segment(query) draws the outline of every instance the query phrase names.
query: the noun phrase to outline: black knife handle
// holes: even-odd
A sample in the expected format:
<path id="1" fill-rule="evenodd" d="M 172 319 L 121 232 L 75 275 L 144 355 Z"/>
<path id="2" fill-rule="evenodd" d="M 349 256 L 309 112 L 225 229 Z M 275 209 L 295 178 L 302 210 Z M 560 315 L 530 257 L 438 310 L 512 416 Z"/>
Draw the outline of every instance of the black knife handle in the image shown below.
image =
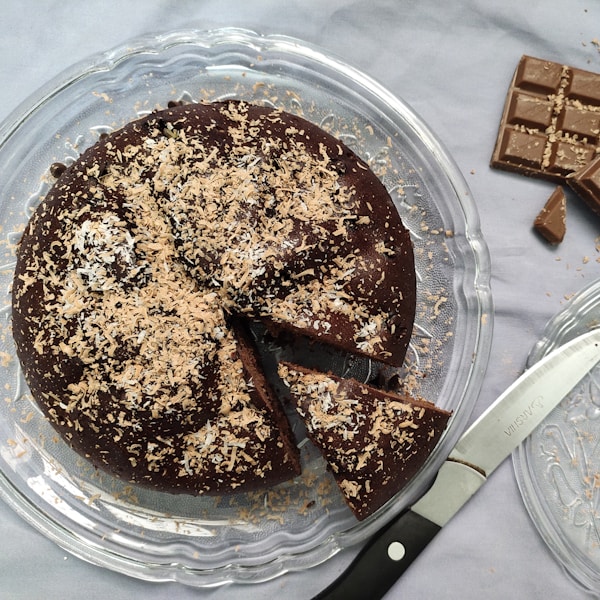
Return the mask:
<path id="1" fill-rule="evenodd" d="M 406 570 L 438 532 L 441 527 L 415 512 L 408 510 L 395 519 L 382 531 L 373 537 L 344 572 L 328 587 L 312 600 L 379 600 Z"/>

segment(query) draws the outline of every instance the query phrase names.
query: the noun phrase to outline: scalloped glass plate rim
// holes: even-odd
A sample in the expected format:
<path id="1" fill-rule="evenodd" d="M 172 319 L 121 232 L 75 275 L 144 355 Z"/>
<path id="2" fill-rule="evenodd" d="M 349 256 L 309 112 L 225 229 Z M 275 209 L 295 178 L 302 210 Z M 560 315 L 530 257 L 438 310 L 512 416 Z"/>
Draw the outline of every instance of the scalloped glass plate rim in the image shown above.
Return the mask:
<path id="1" fill-rule="evenodd" d="M 513 467 L 519 490 L 527 512 L 538 532 L 569 578 L 579 587 L 596 596 L 600 591 L 600 571 L 592 565 L 581 548 L 574 542 L 568 539 L 548 504 L 548 499 L 541 494 L 538 481 L 541 476 L 532 463 L 532 444 L 529 438 L 512 453 Z M 527 367 L 532 366 L 555 348 L 591 328 L 600 326 L 600 279 L 588 284 L 573 296 L 567 306 L 549 320 L 540 339 L 533 345 L 527 360 Z M 561 411 L 561 405 L 554 410 Z"/>
<path id="2" fill-rule="evenodd" d="M 191 45 L 201 48 L 213 48 L 221 44 L 237 44 L 265 52 L 272 48 L 285 52 L 292 57 L 297 55 L 333 70 L 359 87 L 367 99 L 386 106 L 389 117 L 401 120 L 424 145 L 454 191 L 463 222 L 471 262 L 474 303 L 473 347 L 464 348 L 459 360 L 465 371 L 464 388 L 460 390 L 459 408 L 453 418 L 454 428 L 445 435 L 444 448 L 440 443 L 428 460 L 427 467 L 430 473 L 435 472 L 462 431 L 479 392 L 487 364 L 491 342 L 493 307 L 489 285 L 490 269 L 488 250 L 480 231 L 478 214 L 465 181 L 450 155 L 425 124 L 408 106 L 371 78 L 313 45 L 285 35 L 261 35 L 249 30 L 237 28 L 224 28 L 207 31 L 191 29 L 151 34 L 136 38 L 111 50 L 93 55 L 64 70 L 22 103 L 0 125 L 0 156 L 4 145 L 30 116 L 50 102 L 55 94 L 97 72 L 109 70 L 138 54 L 157 54 L 171 47 Z M 428 481 L 422 478 L 411 482 L 397 500 L 389 503 L 377 520 L 368 520 L 348 530 L 334 533 L 316 547 L 305 550 L 300 554 L 285 554 L 269 564 L 243 565 L 230 564 L 209 573 L 179 564 L 150 564 L 116 553 L 112 553 L 56 523 L 16 489 L 4 473 L 0 473 L 0 495 L 17 513 L 66 550 L 90 562 L 146 580 L 175 580 L 193 585 L 212 585 L 229 581 L 246 582 L 264 581 L 296 568 L 306 568 L 321 563 L 341 549 L 364 540 L 424 491 Z"/>

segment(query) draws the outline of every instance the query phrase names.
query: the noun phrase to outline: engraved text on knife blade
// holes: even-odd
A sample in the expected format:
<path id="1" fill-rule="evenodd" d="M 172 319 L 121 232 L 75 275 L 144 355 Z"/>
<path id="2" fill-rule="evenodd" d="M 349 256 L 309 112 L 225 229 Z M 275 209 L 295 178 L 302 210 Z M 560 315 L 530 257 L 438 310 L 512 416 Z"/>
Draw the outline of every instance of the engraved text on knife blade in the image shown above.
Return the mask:
<path id="1" fill-rule="evenodd" d="M 543 396 L 539 396 L 533 400 L 525 410 L 515 418 L 515 419 L 503 432 L 509 437 L 513 434 L 535 414 L 537 410 L 544 408 L 543 401 Z"/>

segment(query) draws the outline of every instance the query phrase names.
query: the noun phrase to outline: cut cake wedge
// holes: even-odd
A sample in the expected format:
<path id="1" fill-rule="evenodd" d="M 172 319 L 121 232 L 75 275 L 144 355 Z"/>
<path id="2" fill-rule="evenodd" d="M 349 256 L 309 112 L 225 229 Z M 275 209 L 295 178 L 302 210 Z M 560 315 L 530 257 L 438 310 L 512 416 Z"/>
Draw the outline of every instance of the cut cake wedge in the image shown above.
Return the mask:
<path id="1" fill-rule="evenodd" d="M 290 390 L 292 401 L 306 425 L 309 437 L 325 458 L 348 505 L 359 520 L 365 519 L 398 493 L 423 465 L 443 433 L 451 414 L 428 402 L 384 391 L 353 379 L 344 379 L 288 363 L 280 363 L 279 374 Z"/>

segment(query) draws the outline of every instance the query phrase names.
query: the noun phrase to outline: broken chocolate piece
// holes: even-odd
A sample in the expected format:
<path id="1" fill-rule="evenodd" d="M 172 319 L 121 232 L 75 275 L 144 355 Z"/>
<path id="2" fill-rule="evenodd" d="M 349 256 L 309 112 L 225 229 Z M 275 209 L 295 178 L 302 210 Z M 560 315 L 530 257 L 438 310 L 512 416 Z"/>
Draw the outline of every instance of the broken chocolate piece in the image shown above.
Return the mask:
<path id="1" fill-rule="evenodd" d="M 577 172 L 572 177 L 568 177 L 567 181 L 572 189 L 584 200 L 593 211 L 600 215 L 600 156 L 585 167 Z"/>
<path id="2" fill-rule="evenodd" d="M 566 200 L 563 188 L 561 186 L 557 186 L 536 218 L 534 222 L 534 227 L 546 240 L 552 244 L 559 244 L 564 238 L 566 230 Z"/>
<path id="3" fill-rule="evenodd" d="M 492 167 L 512 171 L 561 183 L 571 174 L 583 168 L 600 154 L 600 75 L 558 63 L 523 55 L 519 63 L 509 89 L 491 162 Z"/>

